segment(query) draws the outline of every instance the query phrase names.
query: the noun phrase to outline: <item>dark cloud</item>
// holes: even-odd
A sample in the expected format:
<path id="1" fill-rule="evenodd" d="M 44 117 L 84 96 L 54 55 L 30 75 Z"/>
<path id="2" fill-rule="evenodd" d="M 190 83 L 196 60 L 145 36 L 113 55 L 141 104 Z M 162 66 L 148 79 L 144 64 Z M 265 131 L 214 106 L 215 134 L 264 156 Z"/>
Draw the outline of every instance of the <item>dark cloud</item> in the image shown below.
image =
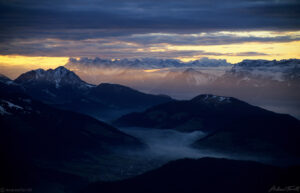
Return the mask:
<path id="1" fill-rule="evenodd" d="M 62 34 L 60 30 L 86 30 L 90 30 L 88 34 L 77 32 L 79 33 L 71 34 L 69 38 L 76 39 L 87 38 L 91 36 L 96 37 L 111 35 L 134 34 L 138 32 L 148 33 L 151 32 L 177 32 L 181 33 L 205 31 L 274 29 L 280 30 L 287 29 L 300 29 L 300 23 L 299 17 L 300 9 L 300 5 L 299 1 L 277 1 L 265 0 L 261 1 L 245 0 L 240 1 L 236 0 L 223 1 L 219 0 L 208 1 L 190 0 L 183 1 L 175 0 L 166 0 L 162 1 L 150 0 L 143 1 L 133 0 L 74 0 L 76 1 L 56 0 L 49 1 L 43 0 L 13 0 L 9 1 L 5 0 L 0 0 L 1 39 L 7 37 L 7 32 L 11 32 L 10 36 L 17 37 L 24 35 L 43 36 L 47 36 L 52 37 L 57 35 L 60 39 L 68 35 Z"/>
<path id="2" fill-rule="evenodd" d="M 268 30 L 283 31 L 300 29 L 300 2 L 296 0 L 187 0 L 165 0 L 161 1 L 153 0 L 49 0 L 0 0 L 0 54 L 50 55 L 57 55 L 74 56 L 74 54 L 89 56 L 95 55 L 108 56 L 115 54 L 120 58 L 127 53 L 128 57 L 135 54 L 145 55 L 148 51 L 147 47 L 156 44 L 189 45 L 219 45 L 249 42 L 287 42 L 299 40 L 299 37 L 284 36 L 272 37 L 239 37 L 232 35 L 217 35 L 212 33 L 225 30 L 234 31 L 243 30 L 247 31 L 256 30 Z M 94 38 L 95 42 L 78 44 L 71 41 L 84 41 Z M 159 52 L 151 52 L 150 55 L 165 56 Z M 175 52 L 170 51 L 165 55 L 173 57 Z M 202 32 L 206 32 L 205 36 L 193 36 Z M 205 55 L 217 55 L 220 53 L 205 53 Z M 145 50 L 137 53 L 136 47 Z M 190 52 L 184 54 L 188 55 L 200 53 Z M 119 42 L 119 44 L 109 44 L 113 42 Z M 157 35 L 148 35 L 153 33 Z"/>
<path id="3" fill-rule="evenodd" d="M 134 42 L 139 43 L 144 45 L 159 44 L 164 43 L 176 45 L 219 45 L 239 43 L 252 42 L 287 42 L 296 41 L 300 40 L 300 37 L 293 37 L 288 35 L 284 35 L 271 37 L 267 37 L 247 36 L 239 36 L 232 34 L 227 34 L 229 35 L 223 34 L 214 33 L 196 34 L 161 34 L 144 34 L 128 36 L 120 38 L 125 41 Z"/>
<path id="4" fill-rule="evenodd" d="M 166 59 L 171 58 L 196 57 L 200 58 L 206 56 L 264 56 L 268 54 L 264 53 L 254 52 L 230 53 L 210 52 L 202 50 L 184 50 L 180 51 L 167 49 L 169 46 L 157 45 L 153 50 L 152 46 L 137 43 L 132 40 L 131 42 L 119 40 L 115 38 L 105 38 L 101 39 L 77 40 L 46 39 L 18 39 L 14 41 L 8 42 L 5 44 L 0 44 L 1 54 L 7 55 L 14 54 L 32 56 L 59 56 L 82 57 L 86 56 L 91 57 L 99 56 L 105 58 L 145 58 L 149 57 Z M 175 43 L 170 41 L 167 43 Z"/>
<path id="5" fill-rule="evenodd" d="M 269 55 L 265 53 L 255 52 L 239 52 L 241 53 L 231 54 L 234 56 L 264 56 Z"/>

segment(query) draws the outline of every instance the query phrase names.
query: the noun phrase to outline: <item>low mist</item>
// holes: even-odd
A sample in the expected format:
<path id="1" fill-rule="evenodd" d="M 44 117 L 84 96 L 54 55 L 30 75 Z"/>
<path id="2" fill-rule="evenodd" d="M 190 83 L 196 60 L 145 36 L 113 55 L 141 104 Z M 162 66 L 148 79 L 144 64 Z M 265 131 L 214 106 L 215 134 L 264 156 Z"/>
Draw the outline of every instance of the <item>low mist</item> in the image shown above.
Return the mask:
<path id="1" fill-rule="evenodd" d="M 175 130 L 167 129 L 144 128 L 134 127 L 127 127 L 125 128 L 118 128 L 123 132 L 137 138 L 148 146 L 148 150 L 139 151 L 137 152 L 133 151 L 125 152 L 127 156 L 129 155 L 133 157 L 137 160 L 143 160 L 143 163 L 148 163 L 146 168 L 146 170 L 157 167 L 168 162 L 169 161 L 186 158 L 191 158 L 196 159 L 206 157 L 224 158 L 242 160 L 251 160 L 260 162 L 265 163 L 273 163 L 269 158 L 265 158 L 249 156 L 242 156 L 235 154 L 217 152 L 213 150 L 207 149 L 196 149 L 191 146 L 195 141 L 200 139 L 206 136 L 207 134 L 201 131 L 188 132 L 180 132 Z M 124 148 L 122 151 L 124 154 Z"/>
<path id="2" fill-rule="evenodd" d="M 138 138 L 147 145 L 149 146 L 149 155 L 170 159 L 187 158 L 191 158 L 202 157 L 205 155 L 195 149 L 191 148 L 190 145 L 198 139 L 199 139 L 207 135 L 200 131 L 196 131 L 189 133 L 185 133 L 174 130 L 157 129 L 149 128 L 151 129 L 145 128 L 121 128 L 120 130 L 130 135 L 134 136 Z"/>

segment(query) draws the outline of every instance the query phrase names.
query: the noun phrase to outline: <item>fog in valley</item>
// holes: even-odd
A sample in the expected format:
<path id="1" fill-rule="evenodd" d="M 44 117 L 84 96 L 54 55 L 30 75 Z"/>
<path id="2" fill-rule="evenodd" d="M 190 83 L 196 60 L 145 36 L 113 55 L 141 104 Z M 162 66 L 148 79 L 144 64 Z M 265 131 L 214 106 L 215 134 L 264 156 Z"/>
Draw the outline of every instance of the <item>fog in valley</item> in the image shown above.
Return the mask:
<path id="1" fill-rule="evenodd" d="M 200 131 L 196 131 L 189 133 L 185 133 L 174 130 L 157 129 L 149 128 L 120 128 L 121 131 L 130 135 L 134 136 L 138 138 L 142 141 L 149 146 L 149 155 L 170 159 L 176 159 L 186 157 L 193 158 L 206 156 L 201 152 L 197 151 L 197 150 L 190 147 L 191 144 L 197 140 L 205 136 L 206 134 Z"/>
<path id="2" fill-rule="evenodd" d="M 251 160 L 260 162 L 265 163 L 272 163 L 272 160 L 266 157 L 243 156 L 236 154 L 217 152 L 213 150 L 209 149 L 197 149 L 192 147 L 192 144 L 196 141 L 205 137 L 207 134 L 201 131 L 187 132 L 182 132 L 170 129 L 141 128 L 137 127 L 124 127 L 119 129 L 121 131 L 132 136 L 136 137 L 148 146 L 147 150 L 140 151 L 122 150 L 117 153 L 124 153 L 130 156 L 134 159 L 139 160 L 144 160 L 145 163 L 149 162 L 148 163 L 149 168 L 142 168 L 147 170 L 152 167 L 156 167 L 164 164 L 170 161 L 180 159 L 187 158 L 191 158 L 195 159 L 200 158 L 207 157 L 224 158 L 242 160 Z M 153 162 L 155 164 L 150 164 Z"/>

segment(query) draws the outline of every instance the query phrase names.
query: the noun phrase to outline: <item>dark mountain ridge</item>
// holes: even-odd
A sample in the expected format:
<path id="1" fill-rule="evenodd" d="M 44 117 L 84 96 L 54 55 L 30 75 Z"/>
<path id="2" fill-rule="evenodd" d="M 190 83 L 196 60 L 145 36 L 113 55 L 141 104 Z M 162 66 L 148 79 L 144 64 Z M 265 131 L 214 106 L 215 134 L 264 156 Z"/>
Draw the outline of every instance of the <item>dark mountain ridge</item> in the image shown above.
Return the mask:
<path id="1" fill-rule="evenodd" d="M 0 94 L 0 105 L 1 111 L 0 120 L 2 128 L 1 133 L 2 143 L 6 143 L 16 147 L 24 142 L 25 146 L 19 146 L 24 149 L 28 145 L 28 152 L 33 153 L 37 150 L 37 156 L 41 156 L 43 152 L 50 156 L 52 151 L 53 153 L 64 152 L 63 156 L 67 157 L 66 152 L 72 152 L 76 154 L 84 150 L 100 150 L 100 152 L 108 146 L 116 146 L 120 145 L 120 147 L 128 145 L 137 146 L 143 145 L 135 138 L 123 133 L 115 128 L 91 117 L 70 111 L 60 110 L 44 104 L 31 98 L 25 94 L 21 93 L 9 92 Z"/>
<path id="2" fill-rule="evenodd" d="M 4 75 L 0 73 L 0 82 L 5 83 L 9 82 L 10 80 L 11 82 L 11 79 Z"/>
<path id="3" fill-rule="evenodd" d="M 298 167 L 283 168 L 261 164 L 256 162 L 209 158 L 203 158 L 196 160 L 188 159 L 184 159 L 170 162 L 163 166 L 155 170 L 143 174 L 127 180 L 106 183 L 102 182 L 94 183 L 90 185 L 84 190 L 81 192 L 86 193 L 102 192 L 111 193 L 119 193 L 123 192 L 138 193 L 142 192 L 153 193 L 171 193 L 175 192 L 188 193 L 197 193 L 201 192 L 206 193 L 214 193 L 218 192 L 229 193 L 238 193 L 242 192 L 247 193 L 260 193 L 269 192 L 273 188 L 280 187 L 284 188 L 288 186 L 295 186 L 296 189 L 299 182 L 299 174 L 300 168 Z"/>
<path id="4" fill-rule="evenodd" d="M 188 101 L 173 101 L 150 108 L 143 112 L 128 114 L 115 121 L 115 124 L 119 126 L 135 126 L 165 129 L 175 129 L 183 131 L 201 130 L 208 132 L 212 132 L 223 127 L 224 124 L 232 119 L 237 119 L 240 115 L 249 116 L 253 115 L 257 116 L 262 113 L 271 113 L 271 112 L 258 107 L 253 106 L 232 97 L 224 97 L 207 94 L 205 95 L 200 95 Z M 190 125 L 190 123 L 195 123 L 194 125 Z"/>
<path id="5" fill-rule="evenodd" d="M 159 95 L 146 94 L 122 85 L 103 83 L 97 86 L 89 84 L 80 79 L 75 73 L 63 67 L 59 67 L 53 70 L 51 69 L 46 71 L 41 69 L 30 71 L 19 76 L 14 82 L 22 87 L 25 93 L 35 99 L 51 105 L 58 108 L 74 111 L 105 119 L 110 116 L 115 117 L 130 112 L 143 110 L 153 105 L 164 103 L 172 100 L 170 97 Z"/>
<path id="6" fill-rule="evenodd" d="M 156 95 L 146 94 L 125 86 L 116 84 L 104 83 L 102 83 L 90 90 L 89 95 L 92 98 L 97 101 L 101 101 L 102 103 L 107 104 L 113 107 L 132 108 L 139 108 L 143 109 L 143 107 L 147 106 L 151 106 L 154 104 L 158 104 L 170 101 L 171 99 L 170 97 L 162 95 Z"/>
<path id="7" fill-rule="evenodd" d="M 118 157 L 123 157 L 118 152 L 127 151 L 143 150 L 148 147 L 134 137 L 130 136 L 107 124 L 86 115 L 64 110 L 60 110 L 37 101 L 24 93 L 19 86 L 11 85 L 0 83 L 0 152 L 3 157 L 0 166 L 1 173 L 0 178 L 0 186 L 5 188 L 10 187 L 32 187 L 33 192 L 44 192 L 56 187 L 67 187 L 73 189 L 79 185 L 87 181 L 86 175 L 91 174 L 90 169 L 94 167 L 97 172 L 107 173 L 120 176 L 121 173 L 117 171 L 113 173 L 114 168 L 103 169 L 99 169 L 99 165 L 109 163 L 121 168 L 120 164 L 115 161 L 114 154 Z M 80 168 L 67 169 L 75 166 Z M 83 167 L 86 163 L 88 167 Z M 107 160 L 109 156 L 111 160 Z"/>
<path id="8" fill-rule="evenodd" d="M 115 125 L 125 127 L 142 127 L 164 129 L 173 129 L 186 132 L 198 130 L 206 132 L 208 136 L 195 142 L 192 146 L 201 149 L 216 150 L 223 153 L 252 156 L 259 156 L 264 155 L 279 158 L 286 159 L 300 158 L 300 152 L 298 148 L 300 144 L 300 121 L 293 117 L 288 115 L 275 113 L 249 104 L 231 97 L 225 97 L 210 95 L 200 95 L 188 101 L 174 101 L 153 107 L 143 112 L 137 113 L 133 113 L 123 116 L 114 122 Z"/>

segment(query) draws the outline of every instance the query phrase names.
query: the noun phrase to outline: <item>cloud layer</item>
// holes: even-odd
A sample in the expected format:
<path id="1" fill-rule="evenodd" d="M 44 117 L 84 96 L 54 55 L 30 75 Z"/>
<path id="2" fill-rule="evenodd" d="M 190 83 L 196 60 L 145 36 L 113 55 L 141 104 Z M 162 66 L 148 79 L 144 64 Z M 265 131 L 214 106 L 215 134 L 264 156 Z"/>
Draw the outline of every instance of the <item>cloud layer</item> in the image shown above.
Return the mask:
<path id="1" fill-rule="evenodd" d="M 275 29 L 279 30 L 286 29 L 299 29 L 300 3 L 296 0 L 231 0 L 224 1 L 218 0 L 212 0 L 208 1 L 202 0 L 188 0 L 184 1 L 176 0 L 167 0 L 163 1 L 149 0 L 142 1 L 136 0 L 87 0 L 77 0 L 73 1 L 65 0 L 54 0 L 50 2 L 45 0 L 13 0 L 15 1 L 0 0 L 1 18 L 1 29 L 8 30 L 14 29 L 27 30 L 27 32 L 34 32 L 34 30 L 48 31 L 48 33 L 38 35 L 45 36 L 54 36 L 67 38 L 64 33 L 60 34 L 58 30 L 94 29 L 98 30 L 89 34 L 73 33 L 68 39 L 81 39 L 92 35 L 111 36 L 128 34 L 156 32 L 188 31 L 209 31 L 232 30 L 258 30 Z"/>
<path id="2" fill-rule="evenodd" d="M 176 58 L 198 58 L 210 56 L 262 56 L 271 55 L 267 52 L 249 50 L 238 52 L 229 50 L 225 52 L 209 51 L 205 49 L 187 49 L 181 50 L 173 49 L 172 46 L 199 46 L 226 45 L 252 43 L 288 43 L 300 40 L 300 2 L 296 0 L 200 0 L 166 0 L 162 1 L 150 0 L 141 1 L 137 0 L 56 0 L 49 1 L 42 0 L 0 0 L 0 55 L 52 56 L 65 56 L 69 57 L 98 56 L 109 58 L 135 58 L 139 57 Z"/>

